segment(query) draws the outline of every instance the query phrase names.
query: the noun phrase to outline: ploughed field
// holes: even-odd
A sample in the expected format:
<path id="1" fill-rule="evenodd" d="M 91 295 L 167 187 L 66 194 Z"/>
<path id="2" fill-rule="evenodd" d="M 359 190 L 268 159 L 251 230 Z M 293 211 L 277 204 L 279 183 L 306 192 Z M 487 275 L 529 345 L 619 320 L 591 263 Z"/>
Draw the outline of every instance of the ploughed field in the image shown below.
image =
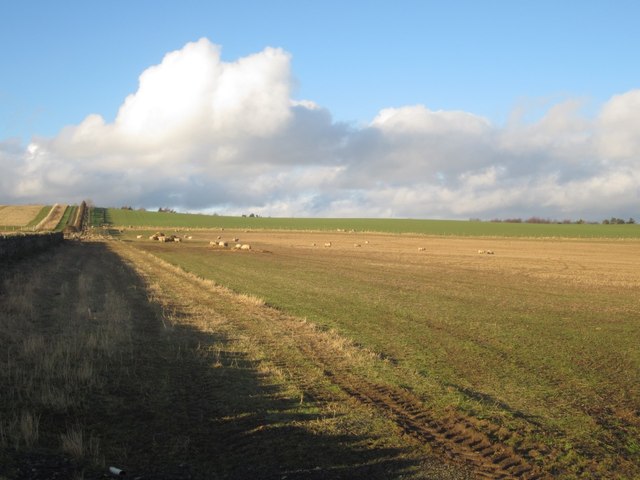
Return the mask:
<path id="1" fill-rule="evenodd" d="M 4 389 L 0 395 L 0 478 L 51 478 L 52 471 L 99 479 L 112 464 L 139 478 L 637 478 L 640 474 L 640 301 L 640 244 L 639 240 L 474 238 L 347 232 L 304 232 L 219 229 L 163 232 L 183 239 L 180 243 L 148 240 L 154 231 L 127 229 L 92 241 L 72 242 L 1 272 L 0 333 L 0 377 Z M 251 250 L 234 249 L 236 237 Z M 209 245 L 222 239 L 228 247 Z"/>

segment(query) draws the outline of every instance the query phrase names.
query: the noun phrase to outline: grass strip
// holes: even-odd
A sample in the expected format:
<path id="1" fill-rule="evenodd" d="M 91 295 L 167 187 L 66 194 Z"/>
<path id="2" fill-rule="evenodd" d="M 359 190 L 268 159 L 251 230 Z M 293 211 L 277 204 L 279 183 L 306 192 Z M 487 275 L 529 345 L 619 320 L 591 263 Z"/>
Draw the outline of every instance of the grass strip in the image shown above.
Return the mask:
<path id="1" fill-rule="evenodd" d="M 39 212 L 36 217 L 27 224 L 27 228 L 28 227 L 32 228 L 37 226 L 48 214 L 51 211 L 52 205 L 47 205 L 49 206 L 44 206 Z"/>

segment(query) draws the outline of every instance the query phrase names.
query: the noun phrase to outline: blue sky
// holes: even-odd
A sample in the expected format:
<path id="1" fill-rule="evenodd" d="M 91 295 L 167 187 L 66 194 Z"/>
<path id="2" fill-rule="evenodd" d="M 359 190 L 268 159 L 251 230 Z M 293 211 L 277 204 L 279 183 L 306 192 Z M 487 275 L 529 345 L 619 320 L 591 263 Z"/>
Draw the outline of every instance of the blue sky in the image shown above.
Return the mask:
<path id="1" fill-rule="evenodd" d="M 614 96 L 627 94 L 640 87 L 640 64 L 638 60 L 640 3 L 632 1 L 385 1 L 325 1 L 321 2 L 271 1 L 206 2 L 202 1 L 14 1 L 0 0 L 0 46 L 3 65 L 0 77 L 0 141 L 12 141 L 12 152 L 41 137 L 54 141 L 64 127 L 80 125 L 89 114 L 99 114 L 108 125 L 113 122 L 126 97 L 139 91 L 139 76 L 149 68 L 160 64 L 166 55 L 202 38 L 221 47 L 221 61 L 232 63 L 274 46 L 289 54 L 289 94 L 292 100 L 311 100 L 331 117 L 325 131 L 349 127 L 349 141 L 354 145 L 383 109 L 423 106 L 428 112 L 464 112 L 487 120 L 501 134 L 514 119 L 534 127 L 555 105 L 573 101 L 582 122 L 594 121 Z M 333 210 L 288 209 L 270 194 L 247 205 L 212 201 L 185 202 L 184 208 L 225 211 L 248 208 L 285 214 L 330 214 Z M 589 214 L 589 206 L 572 210 L 559 204 L 537 209 L 520 199 L 501 208 L 492 207 L 475 213 Z M 313 205 L 350 203 L 366 194 L 352 183 L 327 198 L 318 184 L 301 196 L 315 198 Z M 354 205 L 338 214 L 415 215 L 413 209 L 358 208 Z M 424 215 L 456 217 L 474 213 L 468 208 L 457 211 L 442 208 Z M 46 195 L 12 193 L 0 201 L 37 200 Z M 488 161 L 473 171 L 508 168 L 504 163 Z M 129 200 L 150 203 L 169 200 L 142 194 Z M 565 167 L 548 172 L 548 177 L 578 174 Z M 605 163 L 611 159 L 579 152 L 573 163 L 595 156 Z M 632 214 L 633 207 L 616 203 L 616 209 Z M 417 191 L 433 183 L 426 177 Z M 449 173 L 458 177 L 472 170 Z M 64 163 L 59 151 L 55 158 Z M 350 170 L 349 159 L 343 170 Z"/>
<path id="2" fill-rule="evenodd" d="M 63 125 L 80 122 L 87 114 L 97 112 L 111 120 L 124 97 L 136 90 L 138 75 L 147 67 L 160 61 L 163 55 L 203 36 L 222 46 L 223 58 L 230 60 L 261 50 L 267 46 L 280 47 L 293 54 L 292 67 L 299 86 L 293 95 L 311 99 L 330 110 L 338 121 L 369 121 L 380 108 L 421 103 L 432 109 L 465 110 L 503 123 L 514 108 L 525 107 L 534 111 L 565 97 L 584 97 L 591 106 L 637 86 L 640 70 L 637 51 L 640 46 L 640 3 L 632 1 L 464 1 L 439 2 L 417 1 L 230 2 L 158 1 L 3 1 L 0 40 L 4 69 L 0 80 L 1 136 L 55 135 Z"/>

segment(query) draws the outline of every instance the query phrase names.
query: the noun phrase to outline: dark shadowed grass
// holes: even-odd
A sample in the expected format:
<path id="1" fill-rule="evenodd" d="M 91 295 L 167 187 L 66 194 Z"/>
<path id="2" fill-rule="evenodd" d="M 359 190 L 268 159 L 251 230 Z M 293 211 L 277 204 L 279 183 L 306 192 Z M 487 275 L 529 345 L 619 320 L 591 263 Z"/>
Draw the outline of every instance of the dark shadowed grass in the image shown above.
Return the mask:
<path id="1" fill-rule="evenodd" d="M 102 478 L 108 466 L 115 465 L 133 475 L 144 475 L 148 478 L 328 478 L 427 478 L 419 467 L 421 450 L 390 429 L 383 419 L 373 418 L 370 412 L 337 403 L 325 404 L 305 397 L 294 383 L 246 338 L 237 335 L 222 313 L 209 309 L 199 310 L 178 292 L 166 292 L 154 278 L 142 278 L 103 243 L 72 243 L 3 271 L 0 301 L 0 351 L 7 353 L 0 358 L 0 476 L 43 475 L 48 471 L 70 478 Z M 292 364 L 289 368 L 306 368 Z"/>

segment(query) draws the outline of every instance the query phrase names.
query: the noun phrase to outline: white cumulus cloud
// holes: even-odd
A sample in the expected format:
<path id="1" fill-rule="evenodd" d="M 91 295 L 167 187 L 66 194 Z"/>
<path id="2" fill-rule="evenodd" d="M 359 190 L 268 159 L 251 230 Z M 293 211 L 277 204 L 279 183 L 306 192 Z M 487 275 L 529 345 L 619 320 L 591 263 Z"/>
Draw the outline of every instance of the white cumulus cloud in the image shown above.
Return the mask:
<path id="1" fill-rule="evenodd" d="M 251 211 L 265 215 L 438 217 L 445 218 L 531 216 L 603 218 L 607 216 L 638 216 L 640 198 L 640 89 L 613 96 L 593 119 L 581 113 L 582 103 L 572 99 L 551 107 L 539 120 L 527 123 L 514 120 L 502 127 L 470 112 L 433 110 L 422 104 L 383 107 L 368 125 L 358 127 L 333 121 L 331 113 L 310 99 L 294 99 L 290 54 L 274 47 L 230 62 L 221 60 L 221 47 L 203 38 L 165 55 L 162 61 L 141 73 L 137 90 L 123 100 L 112 123 L 97 113 L 89 114 L 80 124 L 65 127 L 53 138 L 34 137 L 27 147 L 8 139 L 0 141 L 0 202 L 75 202 L 91 197 L 98 205 L 170 206 L 178 209 L 236 214 Z"/>

